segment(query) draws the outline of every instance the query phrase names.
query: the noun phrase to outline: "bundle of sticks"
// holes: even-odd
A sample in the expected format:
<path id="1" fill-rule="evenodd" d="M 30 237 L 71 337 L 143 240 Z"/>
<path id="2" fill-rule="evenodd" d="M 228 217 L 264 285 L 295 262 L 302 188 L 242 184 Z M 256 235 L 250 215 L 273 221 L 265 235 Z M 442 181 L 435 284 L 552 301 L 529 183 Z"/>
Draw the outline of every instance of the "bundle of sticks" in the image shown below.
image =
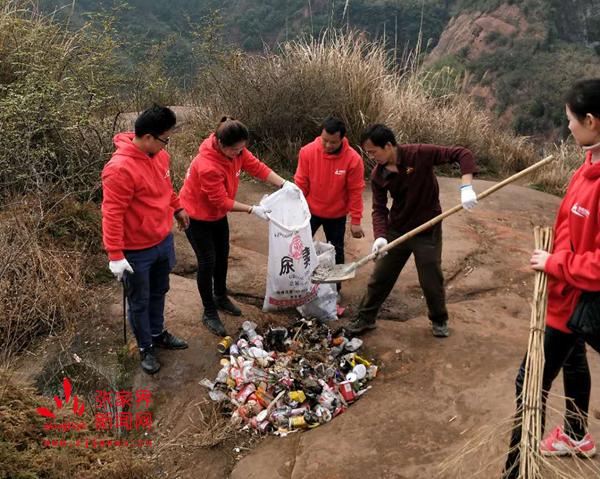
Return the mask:
<path id="1" fill-rule="evenodd" d="M 547 275 L 542 271 L 537 271 L 535 276 L 533 300 L 530 321 L 530 330 L 526 363 L 522 402 L 522 433 L 520 446 L 520 464 L 519 477 L 530 479 L 542 478 L 539 449 L 542 431 L 542 382 L 544 363 L 544 335 L 547 299 Z M 535 249 L 550 251 L 552 243 L 552 228 L 534 227 Z"/>

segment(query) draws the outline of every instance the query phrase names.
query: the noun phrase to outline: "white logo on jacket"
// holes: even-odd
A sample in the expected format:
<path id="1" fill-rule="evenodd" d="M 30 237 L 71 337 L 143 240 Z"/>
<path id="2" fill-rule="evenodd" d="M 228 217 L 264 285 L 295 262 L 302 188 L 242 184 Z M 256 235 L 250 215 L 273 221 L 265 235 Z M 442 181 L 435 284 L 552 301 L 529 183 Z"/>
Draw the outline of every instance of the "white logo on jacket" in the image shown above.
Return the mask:
<path id="1" fill-rule="evenodd" d="M 167 169 L 164 176 L 163 175 L 163 179 L 166 179 L 170 177 L 170 171 L 171 170 Z"/>
<path id="2" fill-rule="evenodd" d="M 575 203 L 571 209 L 571 212 L 576 215 L 583 218 L 588 217 L 590 214 L 589 210 L 588 210 L 582 206 L 577 203 Z"/>
<path id="3" fill-rule="evenodd" d="M 236 177 L 239 177 L 241 173 L 241 170 L 238 170 L 236 173 Z"/>
<path id="4" fill-rule="evenodd" d="M 339 176 L 346 174 L 346 170 L 340 169 L 336 169 L 334 173 L 336 175 L 341 175 Z"/>

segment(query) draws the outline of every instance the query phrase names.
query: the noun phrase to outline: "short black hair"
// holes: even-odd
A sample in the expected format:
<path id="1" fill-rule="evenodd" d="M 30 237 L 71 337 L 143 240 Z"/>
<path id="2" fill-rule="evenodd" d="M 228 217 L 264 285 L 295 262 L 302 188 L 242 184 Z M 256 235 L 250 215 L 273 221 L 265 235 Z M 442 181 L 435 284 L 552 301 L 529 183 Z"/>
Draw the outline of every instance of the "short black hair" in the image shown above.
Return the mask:
<path id="1" fill-rule="evenodd" d="M 173 128 L 176 123 L 176 115 L 172 110 L 166 107 L 155 104 L 153 106 L 147 109 L 139 115 L 135 122 L 135 133 L 136 137 L 141 137 L 147 134 L 149 134 L 156 137 Z"/>
<path id="2" fill-rule="evenodd" d="M 336 117 L 330 116 L 323 121 L 322 126 L 322 130 L 324 130 L 328 133 L 332 135 L 339 132 L 340 134 L 340 138 L 344 138 L 346 133 L 346 126 L 344 122 L 340 119 Z"/>
<path id="3" fill-rule="evenodd" d="M 225 146 L 232 146 L 241 141 L 247 141 L 249 138 L 249 132 L 247 127 L 240 121 L 230 117 L 223 116 L 220 121 L 216 129 L 215 134 L 218 140 Z"/>
<path id="4" fill-rule="evenodd" d="M 600 79 L 588 79 L 579 81 L 572 85 L 565 98 L 566 103 L 572 113 L 581 120 L 585 118 L 588 113 L 600 119 Z"/>
<path id="5" fill-rule="evenodd" d="M 388 142 L 395 147 L 397 143 L 395 136 L 393 132 L 390 128 L 383 124 L 372 124 L 365 129 L 362 134 L 360 140 L 360 144 L 363 145 L 367 140 L 371 140 L 371 141 L 376 147 L 384 148 Z"/>

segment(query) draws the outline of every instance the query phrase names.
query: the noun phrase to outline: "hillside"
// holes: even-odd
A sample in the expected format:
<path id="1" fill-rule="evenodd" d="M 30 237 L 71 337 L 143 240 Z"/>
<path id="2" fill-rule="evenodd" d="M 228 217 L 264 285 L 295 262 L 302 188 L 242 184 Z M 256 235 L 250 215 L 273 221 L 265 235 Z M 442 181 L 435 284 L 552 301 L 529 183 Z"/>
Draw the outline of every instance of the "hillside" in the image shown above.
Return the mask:
<path id="1" fill-rule="evenodd" d="M 448 66 L 457 74 L 469 72 L 471 90 L 487 108 L 495 111 L 506 126 L 511 125 L 519 134 L 552 137 L 566 133 L 562 103 L 562 93 L 575 79 L 600 75 L 600 1 L 580 1 L 528 0 L 524 2 L 464 1 L 456 8 L 437 44 L 426 60 L 426 64 L 437 69 Z"/>
<path id="2" fill-rule="evenodd" d="M 164 53 L 167 70 L 180 85 L 189 85 L 194 79 L 200 61 L 193 53 L 197 33 L 208 25 L 221 33 L 223 41 L 249 51 L 261 51 L 265 46 L 274 47 L 279 42 L 309 33 L 318 34 L 328 27 L 349 27 L 364 30 L 373 38 L 384 40 L 393 57 L 416 45 L 421 30 L 425 65 L 437 70 L 445 68 L 452 77 L 468 76 L 470 89 L 486 107 L 496 112 L 505 126 L 511 126 L 521 134 L 555 138 L 559 135 L 563 119 L 561 94 L 575 78 L 600 74 L 600 0 L 525 0 L 520 2 L 495 0 L 388 0 L 366 1 L 305 0 L 275 1 L 231 0 L 227 2 L 212 0 L 175 0 L 168 2 L 129 0 L 127 7 L 115 0 L 96 1 L 77 0 L 72 16 L 70 3 L 65 0 L 42 0 L 42 6 L 47 12 L 67 3 L 58 16 L 70 17 L 74 25 L 84 17 L 84 12 L 115 12 L 117 31 L 133 63 L 146 56 L 151 45 L 159 42 L 159 50 Z"/>
<path id="3" fill-rule="evenodd" d="M 280 42 L 307 34 L 318 34 L 328 28 L 349 27 L 367 31 L 375 38 L 385 38 L 389 48 L 399 52 L 415 46 L 421 26 L 424 39 L 433 48 L 449 19 L 449 3 L 435 0 L 383 0 L 369 1 L 301 0 L 277 1 L 232 0 L 225 2 L 214 0 L 174 0 L 167 2 L 140 0 L 129 0 L 125 3 L 119 0 L 78 0 L 73 4 L 68 0 L 40 0 L 41 7 L 48 13 L 58 9 L 57 17 L 67 19 L 74 25 L 80 24 L 89 12 L 115 16 L 117 33 L 128 47 L 131 56 L 143 56 L 143 50 L 153 43 L 164 42 L 168 49 L 167 61 L 170 71 L 176 76 L 189 75 L 189 62 L 198 30 L 210 25 L 218 26 L 221 30 L 224 41 L 250 52 L 262 51 L 265 46 L 274 47 Z"/>

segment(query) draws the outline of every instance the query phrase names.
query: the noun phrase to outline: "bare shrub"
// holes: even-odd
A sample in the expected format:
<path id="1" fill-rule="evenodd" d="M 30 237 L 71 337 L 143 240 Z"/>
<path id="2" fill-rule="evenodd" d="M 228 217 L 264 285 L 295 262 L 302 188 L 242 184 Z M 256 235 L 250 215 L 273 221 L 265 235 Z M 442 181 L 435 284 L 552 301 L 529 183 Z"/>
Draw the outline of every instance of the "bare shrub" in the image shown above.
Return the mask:
<path id="1" fill-rule="evenodd" d="M 2 140 L 0 144 L 0 200 L 17 192 L 46 192 L 50 189 L 88 193 L 97 189 L 101 167 L 112 149 L 110 121 L 99 120 L 114 110 L 121 81 L 117 45 L 110 34 L 109 25 L 96 27 L 90 22 L 75 32 L 36 11 L 35 4 L 20 0 L 13 0 L 0 3 L 0 124 L 2 128 Z"/>
<path id="2" fill-rule="evenodd" d="M 84 238 L 89 234 L 92 240 L 99 237 L 99 233 L 90 234 L 90 229 L 99 224 L 91 220 L 87 224 L 85 216 L 78 221 L 73 204 L 66 201 L 56 204 L 54 208 L 45 206 L 38 200 L 32 199 L 4 209 L 0 214 L 0 308 L 2 312 L 0 319 L 0 340 L 3 345 L 0 360 L 7 360 L 13 353 L 26 349 L 38 336 L 56 333 L 65 326 L 90 317 L 96 310 L 94 295 L 87 289 L 86 276 L 94 262 L 89 259 L 94 250 Z M 74 228 L 80 228 L 79 233 Z"/>

